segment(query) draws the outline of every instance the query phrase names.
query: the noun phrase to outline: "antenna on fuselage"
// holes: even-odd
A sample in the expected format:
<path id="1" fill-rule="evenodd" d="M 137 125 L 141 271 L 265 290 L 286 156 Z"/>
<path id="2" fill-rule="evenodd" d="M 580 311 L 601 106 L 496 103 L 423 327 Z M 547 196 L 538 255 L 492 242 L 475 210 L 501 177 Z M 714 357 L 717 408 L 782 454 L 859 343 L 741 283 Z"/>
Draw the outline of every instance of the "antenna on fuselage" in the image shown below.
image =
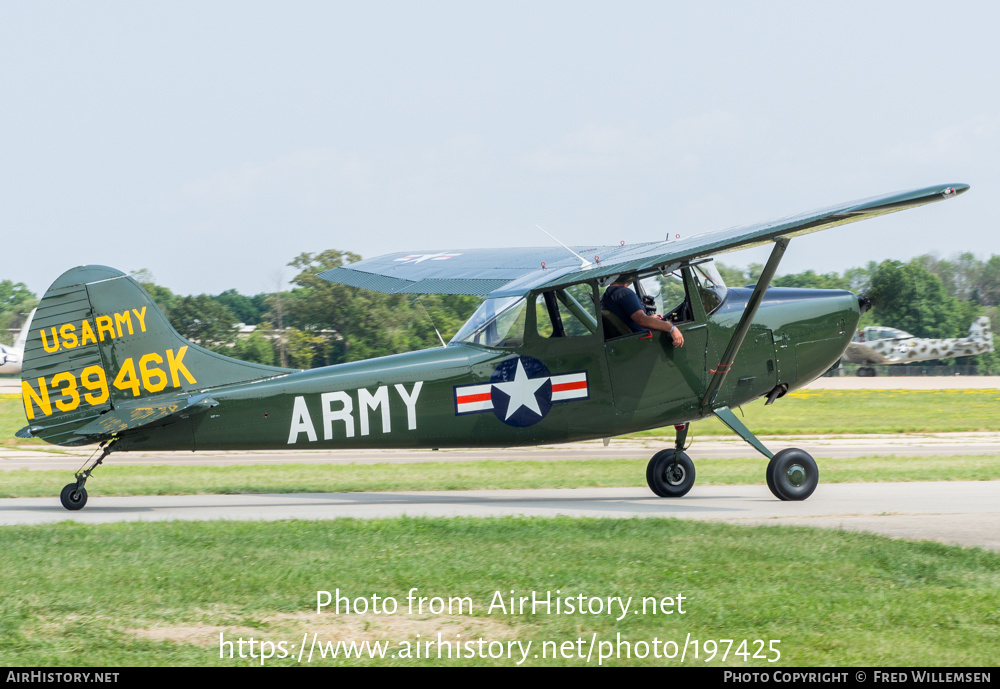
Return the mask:
<path id="1" fill-rule="evenodd" d="M 581 268 L 589 268 L 592 264 L 592 262 L 588 261 L 554 236 L 536 224 L 536 227 L 576 257 L 581 260 Z"/>
<path id="2" fill-rule="evenodd" d="M 442 347 L 446 347 L 446 344 L 443 339 L 432 318 L 429 313 L 423 305 L 418 296 L 414 300 L 420 307 L 423 311 L 427 317 L 433 328 L 440 342 Z"/>

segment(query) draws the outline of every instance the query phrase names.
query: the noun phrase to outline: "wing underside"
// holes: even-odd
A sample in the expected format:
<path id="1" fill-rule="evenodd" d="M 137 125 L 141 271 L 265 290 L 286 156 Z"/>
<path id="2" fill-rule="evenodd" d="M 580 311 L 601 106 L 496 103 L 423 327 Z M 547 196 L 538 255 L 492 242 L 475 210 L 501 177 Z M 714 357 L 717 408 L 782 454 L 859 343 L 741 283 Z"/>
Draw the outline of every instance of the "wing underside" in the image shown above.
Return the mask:
<path id="1" fill-rule="evenodd" d="M 571 247 L 576 256 L 562 247 L 452 250 L 380 256 L 323 272 L 320 277 L 335 283 L 389 293 L 438 294 L 461 294 L 493 297 L 519 295 L 533 289 L 558 286 L 588 279 L 606 279 L 625 273 L 661 270 L 683 262 L 767 243 L 779 237 L 792 237 L 947 199 L 965 192 L 969 187 L 964 184 L 951 184 L 883 195 L 766 222 L 750 224 L 678 240 L 615 246 Z"/>

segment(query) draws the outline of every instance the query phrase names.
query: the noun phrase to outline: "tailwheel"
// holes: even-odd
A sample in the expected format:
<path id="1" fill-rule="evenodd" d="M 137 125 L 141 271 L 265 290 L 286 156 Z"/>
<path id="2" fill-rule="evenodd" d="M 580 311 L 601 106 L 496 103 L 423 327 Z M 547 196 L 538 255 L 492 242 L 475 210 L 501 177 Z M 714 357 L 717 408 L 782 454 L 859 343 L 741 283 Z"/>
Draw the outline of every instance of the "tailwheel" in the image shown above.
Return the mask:
<path id="1" fill-rule="evenodd" d="M 76 511 L 81 509 L 86 505 L 88 497 L 86 489 L 74 482 L 66 485 L 61 492 L 60 499 L 63 506 L 66 510 Z"/>
<path id="2" fill-rule="evenodd" d="M 99 446 L 100 456 L 87 468 L 76 474 L 76 482 L 68 484 L 61 490 L 60 500 L 63 507 L 68 510 L 75 511 L 80 510 L 86 505 L 88 497 L 85 485 L 92 473 L 112 451 L 117 443 L 117 439 L 113 439 L 109 442 L 103 443 Z M 85 466 L 90 462 L 90 458 L 84 465 Z"/>
<path id="3" fill-rule="evenodd" d="M 767 484 L 772 493 L 781 500 L 794 501 L 807 499 L 814 491 L 818 483 L 818 468 L 813 458 L 803 450 L 795 448 L 789 448 L 776 453 L 767 465 L 766 476 Z"/>
<path id="4" fill-rule="evenodd" d="M 680 497 L 688 493 L 695 483 L 695 468 L 691 459 L 682 451 L 675 449 L 666 449 L 653 456 L 648 464 L 646 473 L 647 483 L 652 491 L 660 497 Z"/>

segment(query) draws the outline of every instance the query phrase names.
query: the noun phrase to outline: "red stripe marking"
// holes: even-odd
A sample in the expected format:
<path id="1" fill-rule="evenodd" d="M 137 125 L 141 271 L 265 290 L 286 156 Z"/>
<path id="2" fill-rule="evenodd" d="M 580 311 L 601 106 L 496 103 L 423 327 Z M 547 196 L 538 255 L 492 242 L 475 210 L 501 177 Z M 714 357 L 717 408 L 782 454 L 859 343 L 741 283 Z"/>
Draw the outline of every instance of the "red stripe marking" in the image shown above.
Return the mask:
<path id="1" fill-rule="evenodd" d="M 456 400 L 458 404 L 462 404 L 476 402 L 487 401 L 491 399 L 491 392 L 485 393 L 459 396 Z"/>
<path id="2" fill-rule="evenodd" d="M 579 381 L 556 384 L 552 386 L 553 393 L 574 390 L 587 389 L 587 382 L 585 381 Z"/>

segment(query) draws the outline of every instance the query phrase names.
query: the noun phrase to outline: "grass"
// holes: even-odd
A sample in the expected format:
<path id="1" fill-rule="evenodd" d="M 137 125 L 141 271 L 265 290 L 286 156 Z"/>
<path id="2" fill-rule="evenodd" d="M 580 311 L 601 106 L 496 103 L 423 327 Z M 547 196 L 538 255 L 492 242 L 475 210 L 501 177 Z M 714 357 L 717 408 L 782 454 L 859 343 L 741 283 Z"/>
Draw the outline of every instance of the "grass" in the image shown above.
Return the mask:
<path id="1" fill-rule="evenodd" d="M 0 446 L 11 446 L 23 444 L 35 444 L 42 442 L 37 440 L 27 441 L 13 437 L 17 430 L 27 425 L 24 409 L 19 395 L 0 394 Z"/>
<path id="2" fill-rule="evenodd" d="M 955 389 L 951 390 L 806 390 L 790 393 L 768 407 L 760 399 L 742 407 L 743 422 L 757 435 L 868 434 L 892 434 L 896 433 L 1000 431 L 1000 390 Z M 715 418 L 696 423 L 697 433 L 705 435 L 727 435 L 733 433 Z M 661 435 L 664 431 L 656 429 L 636 435 Z"/>
<path id="3" fill-rule="evenodd" d="M 616 641 L 618 633 L 631 642 L 733 639 L 744 640 L 780 640 L 778 664 L 729 655 L 730 666 L 989 666 L 995 664 L 1000 604 L 1000 554 L 928 543 L 911 543 L 871 535 L 791 527 L 743 527 L 672 520 L 506 519 L 403 519 L 368 521 L 213 522 L 5 527 L 3 575 L 0 579 L 0 663 L 7 665 L 251 665 L 261 661 L 219 658 L 219 636 L 285 642 L 295 654 L 304 634 L 324 640 L 388 641 L 396 653 L 402 642 L 437 640 L 532 641 L 535 653 L 544 641 L 567 642 Z M 517 596 L 550 591 L 561 597 L 646 597 L 685 596 L 685 614 L 613 614 L 486 614 L 496 592 L 508 597 L 512 589 Z M 315 614 L 317 591 L 336 591 L 351 598 L 393 597 L 399 605 L 396 614 Z M 406 593 L 413 586 L 421 596 L 470 597 L 472 615 L 407 614 Z M 516 660 L 498 659 L 325 660 L 326 664 L 396 665 L 515 665 Z M 680 661 L 649 658 L 612 660 L 604 664 L 678 665 Z M 529 658 L 525 665 L 584 665 L 586 660 Z M 697 661 L 688 647 L 685 665 L 704 665 L 704 647 Z M 295 658 L 271 658 L 271 665 L 295 665 Z M 598 647 L 589 664 L 597 665 Z"/>
<path id="4" fill-rule="evenodd" d="M 497 461 L 403 464 L 346 464 L 207 466 L 125 466 L 103 465 L 86 484 L 89 496 L 397 491 L 606 487 L 645 487 L 646 460 L 622 459 L 617 460 L 545 461 Z M 837 458 L 817 458 L 822 483 L 879 481 L 1000 480 L 1000 453 L 995 455 Z M 766 462 L 763 457 L 747 459 L 696 459 L 697 485 L 763 484 Z M 55 496 L 70 481 L 72 473 L 64 470 L 14 470 L 0 472 L 0 498 Z"/>

